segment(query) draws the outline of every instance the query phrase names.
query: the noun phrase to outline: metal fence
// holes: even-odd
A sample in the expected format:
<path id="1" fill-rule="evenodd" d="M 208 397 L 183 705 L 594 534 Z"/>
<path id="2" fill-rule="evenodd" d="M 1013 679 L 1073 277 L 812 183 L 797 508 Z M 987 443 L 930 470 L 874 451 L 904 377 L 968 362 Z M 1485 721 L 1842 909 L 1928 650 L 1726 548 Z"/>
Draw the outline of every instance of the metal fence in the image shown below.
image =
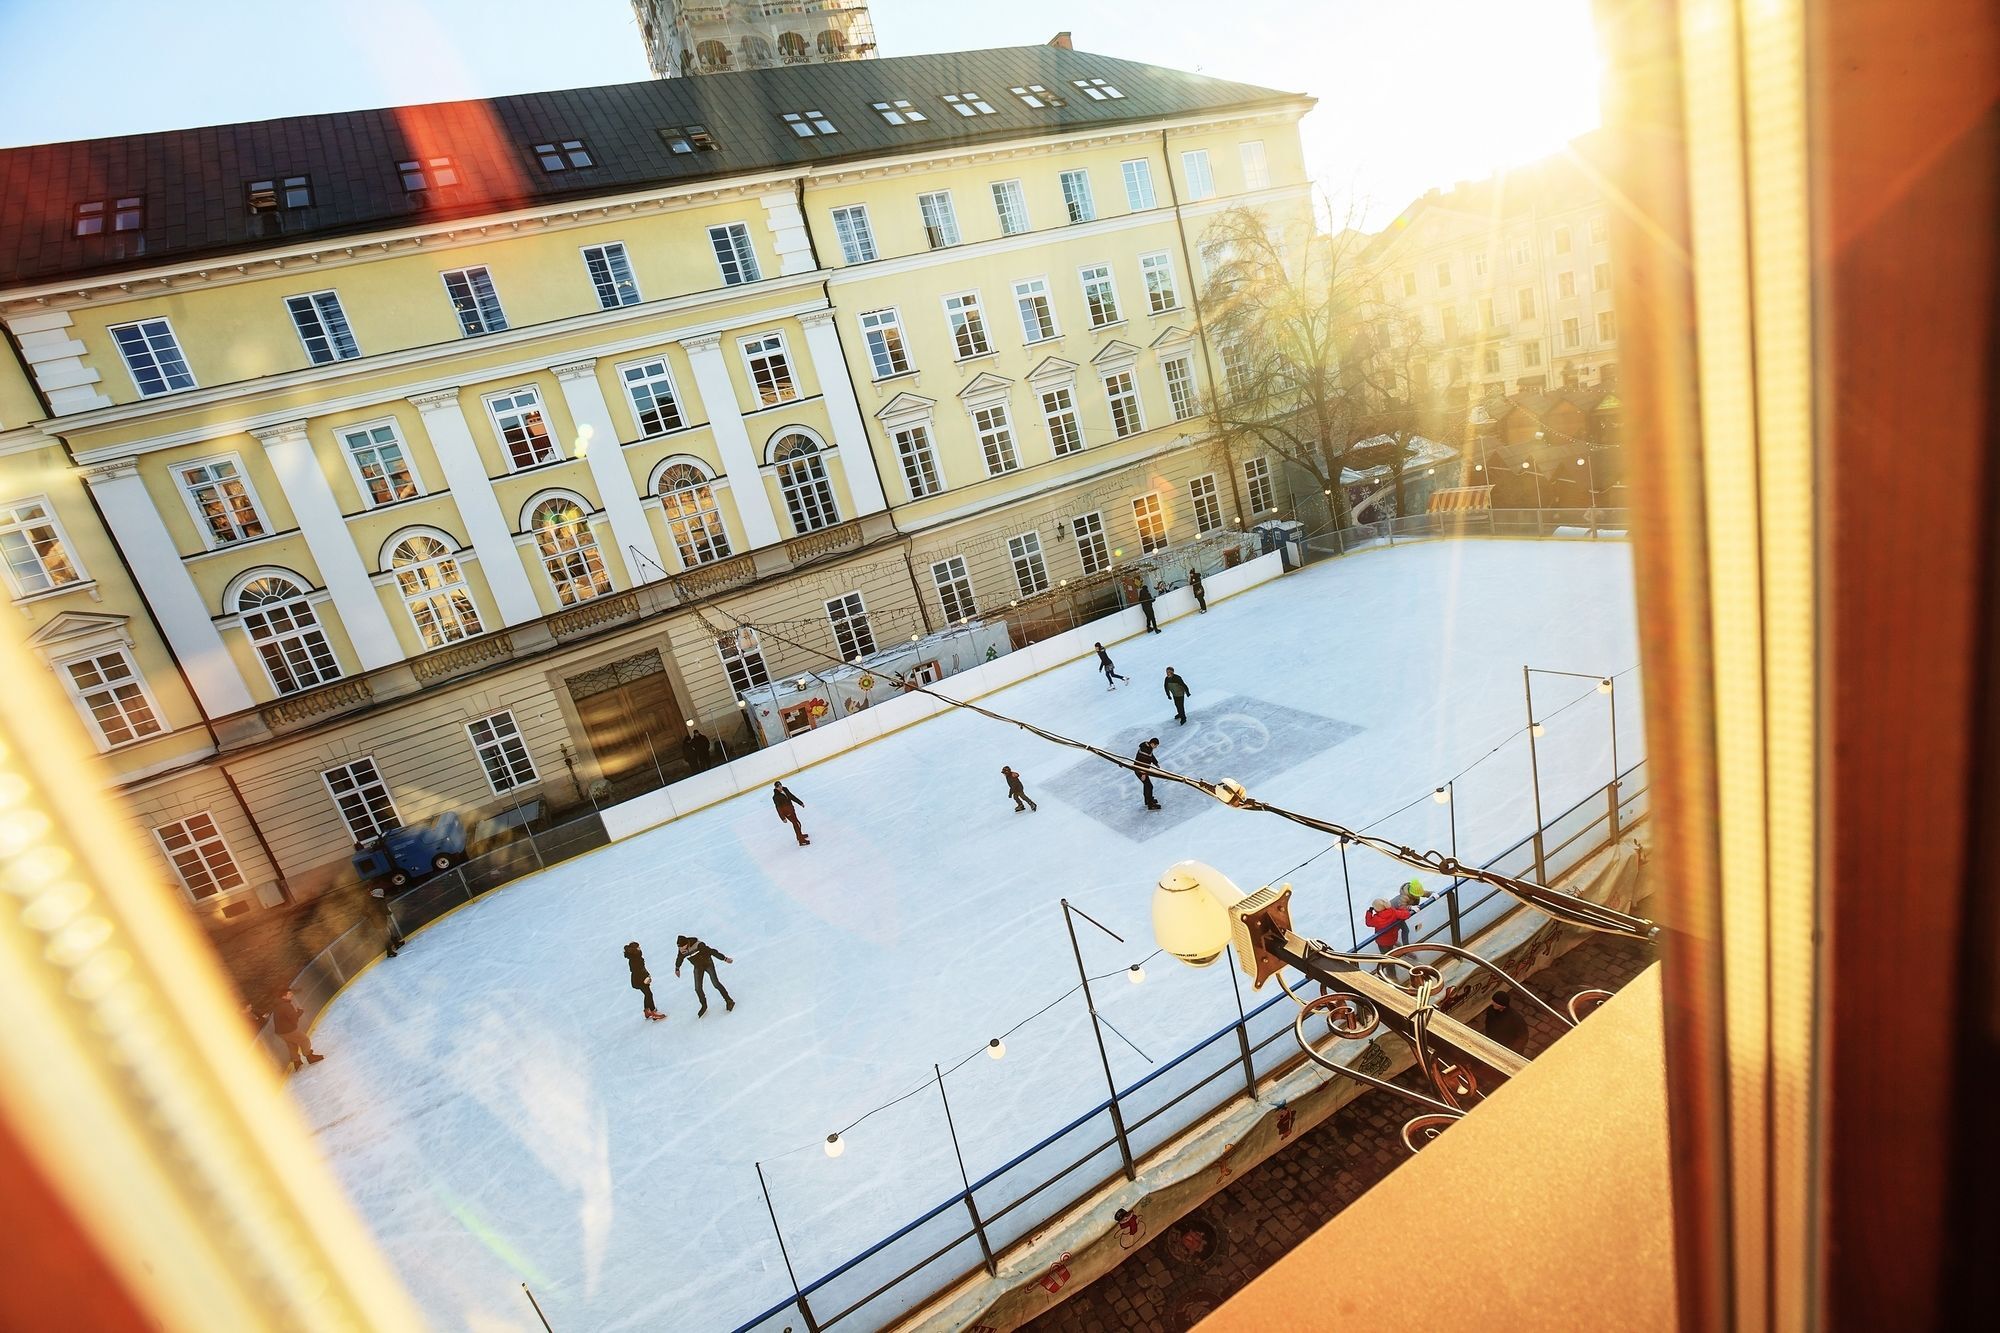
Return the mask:
<path id="1" fill-rule="evenodd" d="M 1306 533 L 1307 563 L 1404 541 L 1465 537 L 1623 539 L 1628 535 L 1629 510 L 1601 507 L 1583 508 L 1501 509 L 1428 513 L 1337 527 L 1321 526 Z"/>
<path id="2" fill-rule="evenodd" d="M 901 1228 L 810 1282 L 796 1284 L 795 1293 L 737 1327 L 735 1333 L 811 1333 L 835 1327 L 881 1327 L 982 1267 L 994 1273 L 997 1256 L 1122 1175 L 1124 1160 L 1137 1160 L 1256 1091 L 1303 1059 L 1292 1038 L 1292 1002 L 1282 992 L 1245 1010 L 1239 988 L 1237 1017 L 936 1204 Z M 1538 854 L 1551 882 L 1610 844 L 1648 810 L 1646 762 L 1640 761 L 1483 865 L 1507 874 L 1536 874 Z M 1419 907 L 1412 938 L 1466 940 L 1490 928 L 1518 906 L 1512 898 L 1479 882 L 1458 880 Z M 785 1235 L 775 1202 L 771 1210 L 783 1246 Z M 1352 951 L 1374 947 L 1357 934 Z"/>

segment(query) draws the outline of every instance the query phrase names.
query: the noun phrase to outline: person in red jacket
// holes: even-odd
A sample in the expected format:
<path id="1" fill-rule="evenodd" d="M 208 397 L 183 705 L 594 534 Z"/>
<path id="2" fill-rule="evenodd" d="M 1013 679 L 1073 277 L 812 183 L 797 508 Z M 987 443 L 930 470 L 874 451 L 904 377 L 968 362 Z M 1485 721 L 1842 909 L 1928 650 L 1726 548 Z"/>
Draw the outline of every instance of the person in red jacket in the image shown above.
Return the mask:
<path id="1" fill-rule="evenodd" d="M 1405 924 L 1414 914 L 1413 909 L 1401 906 L 1392 906 L 1387 900 L 1379 898 L 1372 902 L 1364 917 L 1365 923 L 1373 933 L 1372 938 L 1384 954 L 1408 941 L 1408 930 Z"/>

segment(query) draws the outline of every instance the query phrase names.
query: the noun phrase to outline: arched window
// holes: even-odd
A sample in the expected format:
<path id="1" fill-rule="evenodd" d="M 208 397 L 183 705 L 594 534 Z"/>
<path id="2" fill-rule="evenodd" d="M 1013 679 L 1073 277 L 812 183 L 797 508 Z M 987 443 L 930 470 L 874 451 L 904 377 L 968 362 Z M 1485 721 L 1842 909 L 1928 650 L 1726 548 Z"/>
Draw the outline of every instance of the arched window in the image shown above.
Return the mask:
<path id="1" fill-rule="evenodd" d="M 238 593 L 234 602 L 244 627 L 277 693 L 287 695 L 310 689 L 340 678 L 342 671 L 308 601 L 306 588 L 286 576 L 273 574 L 252 579 Z"/>
<path id="2" fill-rule="evenodd" d="M 611 592 L 611 585 L 586 516 L 575 500 L 559 497 L 540 503 L 534 512 L 530 527 L 558 602 L 567 607 Z"/>
<path id="3" fill-rule="evenodd" d="M 781 439 L 774 448 L 772 458 L 777 465 L 781 487 L 794 528 L 800 534 L 827 527 L 839 522 L 839 515 L 821 452 L 813 439 L 801 434 L 790 434 Z"/>
<path id="4" fill-rule="evenodd" d="M 715 40 L 707 40 L 698 44 L 697 52 L 701 65 L 708 69 L 727 69 L 731 62 L 728 49 L 722 42 Z"/>
<path id="5" fill-rule="evenodd" d="M 847 45 L 846 38 L 839 32 L 829 29 L 819 33 L 817 37 L 817 49 L 821 56 L 838 56 L 845 52 Z"/>
<path id="6" fill-rule="evenodd" d="M 444 543 L 429 535 L 415 535 L 397 544 L 390 561 L 402 597 L 419 634 L 428 648 L 436 648 L 481 634 L 482 628 L 475 606 L 455 558 Z"/>
<path id="7" fill-rule="evenodd" d="M 746 68 L 763 68 L 772 64 L 771 49 L 770 45 L 762 36 L 745 36 L 741 42 Z"/>
<path id="8" fill-rule="evenodd" d="M 682 463 L 669 466 L 660 475 L 655 489 L 663 498 L 663 507 L 670 531 L 684 565 L 690 567 L 725 558 L 732 552 L 709 479 L 696 465 Z"/>
<path id="9" fill-rule="evenodd" d="M 778 43 L 781 56 L 786 63 L 803 63 L 808 57 L 808 46 L 804 37 L 797 32 L 790 31 L 780 34 Z"/>

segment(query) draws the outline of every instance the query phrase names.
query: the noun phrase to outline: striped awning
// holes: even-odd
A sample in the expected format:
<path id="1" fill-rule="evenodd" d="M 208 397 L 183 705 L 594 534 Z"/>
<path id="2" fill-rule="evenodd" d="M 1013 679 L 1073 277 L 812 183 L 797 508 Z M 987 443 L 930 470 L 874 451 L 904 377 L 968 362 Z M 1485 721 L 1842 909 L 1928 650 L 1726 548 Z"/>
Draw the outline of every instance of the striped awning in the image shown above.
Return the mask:
<path id="1" fill-rule="evenodd" d="M 1492 486 L 1481 486 L 1441 489 L 1432 491 L 1429 497 L 1428 512 L 1433 513 L 1484 510 L 1490 509 Z"/>

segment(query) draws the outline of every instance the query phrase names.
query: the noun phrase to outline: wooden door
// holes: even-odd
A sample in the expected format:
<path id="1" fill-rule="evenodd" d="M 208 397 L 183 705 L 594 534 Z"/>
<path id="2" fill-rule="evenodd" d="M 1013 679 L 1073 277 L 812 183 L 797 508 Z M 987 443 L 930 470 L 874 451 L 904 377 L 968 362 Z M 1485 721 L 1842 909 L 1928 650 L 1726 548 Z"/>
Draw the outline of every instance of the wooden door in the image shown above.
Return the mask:
<path id="1" fill-rule="evenodd" d="M 614 781 L 636 772 L 657 770 L 670 780 L 687 768 L 679 747 L 685 734 L 685 722 L 669 677 L 656 654 L 648 654 L 573 679 L 569 682 L 588 744 L 604 778 Z"/>

